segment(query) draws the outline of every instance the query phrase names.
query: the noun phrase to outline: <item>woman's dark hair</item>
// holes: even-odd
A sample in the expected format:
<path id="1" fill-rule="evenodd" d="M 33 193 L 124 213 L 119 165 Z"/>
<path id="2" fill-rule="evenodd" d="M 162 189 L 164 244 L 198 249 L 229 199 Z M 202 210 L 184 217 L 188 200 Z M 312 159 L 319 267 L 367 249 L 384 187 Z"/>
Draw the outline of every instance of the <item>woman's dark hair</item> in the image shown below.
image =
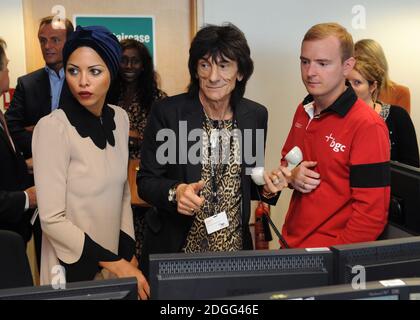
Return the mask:
<path id="1" fill-rule="evenodd" d="M 205 56 L 209 56 L 215 61 L 220 57 L 224 57 L 237 62 L 239 74 L 243 77 L 242 81 L 237 81 L 236 86 L 231 97 L 231 102 L 232 108 L 244 96 L 246 85 L 254 70 L 253 62 L 250 56 L 250 49 L 244 34 L 242 31 L 232 24 L 228 23 L 221 26 L 211 25 L 204 26 L 196 35 L 191 43 L 190 54 L 188 63 L 191 81 L 188 90 L 189 94 L 197 94 L 199 90 L 199 80 L 197 74 L 198 61 Z"/>
<path id="2" fill-rule="evenodd" d="M 142 66 L 142 70 L 137 81 L 137 88 L 138 96 L 140 104 L 147 112 L 149 112 L 152 104 L 157 100 L 162 98 L 166 95 L 158 88 L 157 80 L 157 76 L 154 67 L 153 63 L 152 58 L 146 46 L 142 43 L 136 40 L 132 39 L 125 39 L 120 42 L 123 52 L 128 49 L 134 49 L 138 52 Z M 124 88 L 124 81 L 119 74 L 119 88 Z"/>

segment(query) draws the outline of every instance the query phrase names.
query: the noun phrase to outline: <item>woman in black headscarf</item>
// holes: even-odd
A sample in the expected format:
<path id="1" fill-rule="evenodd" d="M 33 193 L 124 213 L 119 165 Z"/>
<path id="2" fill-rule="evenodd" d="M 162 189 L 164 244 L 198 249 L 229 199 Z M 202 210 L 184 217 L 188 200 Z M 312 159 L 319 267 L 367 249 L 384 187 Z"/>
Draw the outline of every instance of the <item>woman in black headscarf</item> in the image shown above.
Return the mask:
<path id="1" fill-rule="evenodd" d="M 39 194 L 39 209 L 42 228 L 44 232 L 41 263 L 41 284 L 58 283 L 64 266 L 66 281 L 79 281 L 115 277 L 137 277 L 139 286 L 139 296 L 144 299 L 150 294 L 147 282 L 137 267 L 132 212 L 130 204 L 130 194 L 127 181 L 128 141 L 129 121 L 126 112 L 119 107 L 105 104 L 106 95 L 112 81 L 117 75 L 121 53 L 121 48 L 116 37 L 103 27 L 84 27 L 79 26 L 67 42 L 63 50 L 63 56 L 66 79 L 74 99 L 66 102 L 60 109 L 43 118 L 35 128 L 33 142 L 33 154 L 35 179 Z"/>

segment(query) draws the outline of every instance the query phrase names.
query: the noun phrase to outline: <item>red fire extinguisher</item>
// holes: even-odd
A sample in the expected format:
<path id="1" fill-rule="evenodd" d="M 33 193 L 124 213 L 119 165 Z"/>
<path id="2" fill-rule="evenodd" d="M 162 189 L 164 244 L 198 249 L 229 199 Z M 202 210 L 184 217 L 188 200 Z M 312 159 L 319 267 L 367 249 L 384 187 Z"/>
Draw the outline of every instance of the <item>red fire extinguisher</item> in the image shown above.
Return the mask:
<path id="1" fill-rule="evenodd" d="M 260 201 L 255 211 L 255 230 L 254 228 L 255 236 L 255 250 L 264 250 L 269 248 L 269 243 L 272 239 L 271 233 L 267 217 L 270 213 L 270 206 L 267 204 Z"/>

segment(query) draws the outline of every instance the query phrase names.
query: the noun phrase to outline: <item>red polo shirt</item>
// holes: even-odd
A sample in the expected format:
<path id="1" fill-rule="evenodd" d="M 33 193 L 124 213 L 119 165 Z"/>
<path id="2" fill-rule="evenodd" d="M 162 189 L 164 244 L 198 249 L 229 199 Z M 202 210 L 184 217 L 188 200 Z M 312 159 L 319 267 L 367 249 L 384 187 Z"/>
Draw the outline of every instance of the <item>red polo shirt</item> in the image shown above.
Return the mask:
<path id="1" fill-rule="evenodd" d="M 381 233 L 386 224 L 390 198 L 390 173 L 389 169 L 390 151 L 389 134 L 385 123 L 377 113 L 356 96 L 351 86 L 328 108 L 314 118 L 313 98 L 309 95 L 296 111 L 291 129 L 282 151 L 282 158 L 295 146 L 299 146 L 303 153 L 303 161 L 317 161 L 317 166 L 313 169 L 321 175 L 321 182 L 317 189 L 308 194 L 304 194 L 294 191 L 283 228 L 283 234 L 290 247 L 319 247 L 375 240 Z"/>

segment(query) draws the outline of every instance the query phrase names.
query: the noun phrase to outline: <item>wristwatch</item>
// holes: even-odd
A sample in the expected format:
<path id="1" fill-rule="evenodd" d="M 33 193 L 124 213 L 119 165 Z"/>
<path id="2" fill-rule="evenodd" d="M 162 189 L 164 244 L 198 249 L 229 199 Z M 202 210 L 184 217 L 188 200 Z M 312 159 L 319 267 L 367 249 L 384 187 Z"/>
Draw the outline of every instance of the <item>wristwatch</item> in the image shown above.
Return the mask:
<path id="1" fill-rule="evenodd" d="M 169 189 L 168 196 L 168 201 L 171 203 L 175 204 L 177 202 L 176 195 L 176 191 L 178 184 L 176 184 L 176 185 Z"/>

